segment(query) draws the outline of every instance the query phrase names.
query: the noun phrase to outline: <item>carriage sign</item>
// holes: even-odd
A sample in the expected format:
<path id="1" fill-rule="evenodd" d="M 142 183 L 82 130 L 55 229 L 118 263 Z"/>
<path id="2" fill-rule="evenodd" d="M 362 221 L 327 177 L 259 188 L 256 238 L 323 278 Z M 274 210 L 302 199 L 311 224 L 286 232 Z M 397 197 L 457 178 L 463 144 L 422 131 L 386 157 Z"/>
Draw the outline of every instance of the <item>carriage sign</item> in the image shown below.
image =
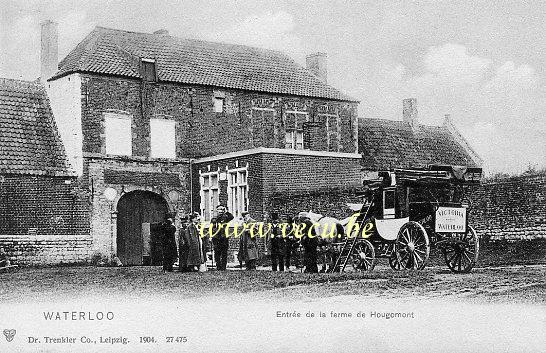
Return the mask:
<path id="1" fill-rule="evenodd" d="M 435 223 L 435 232 L 466 232 L 466 208 L 462 207 L 439 207 L 436 212 Z"/>

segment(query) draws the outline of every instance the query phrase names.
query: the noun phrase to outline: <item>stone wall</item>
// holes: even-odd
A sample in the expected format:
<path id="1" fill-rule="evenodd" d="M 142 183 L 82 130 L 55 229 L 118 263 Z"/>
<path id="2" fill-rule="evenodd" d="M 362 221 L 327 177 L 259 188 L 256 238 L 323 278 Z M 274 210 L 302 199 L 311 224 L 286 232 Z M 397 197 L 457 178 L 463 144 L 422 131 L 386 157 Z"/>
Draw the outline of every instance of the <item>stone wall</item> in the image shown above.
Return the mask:
<path id="1" fill-rule="evenodd" d="M 494 181 L 485 181 L 473 191 L 471 199 L 472 201 L 471 222 L 483 238 L 489 240 L 526 240 L 546 238 L 546 172 L 536 173 L 537 174 L 513 177 Z"/>
<path id="2" fill-rule="evenodd" d="M 79 235 L 0 235 L 0 246 L 4 247 L 12 263 L 20 266 L 31 265 L 48 265 L 71 264 L 90 263 L 92 259 L 92 241 L 91 236 Z"/>
<path id="3" fill-rule="evenodd" d="M 84 177 L 89 187 L 93 191 L 90 215 L 91 225 L 91 235 L 93 239 L 93 249 L 95 254 L 99 254 L 110 258 L 116 254 L 117 201 L 127 193 L 137 190 L 152 192 L 162 197 L 169 204 L 169 213 L 186 213 L 190 211 L 190 174 L 189 162 L 180 160 L 176 161 L 159 160 L 133 157 L 106 157 L 99 155 L 93 156 L 88 154 L 84 156 L 85 164 Z M 115 192 L 114 199 L 109 200 L 104 194 L 107 189 L 111 192 Z"/>

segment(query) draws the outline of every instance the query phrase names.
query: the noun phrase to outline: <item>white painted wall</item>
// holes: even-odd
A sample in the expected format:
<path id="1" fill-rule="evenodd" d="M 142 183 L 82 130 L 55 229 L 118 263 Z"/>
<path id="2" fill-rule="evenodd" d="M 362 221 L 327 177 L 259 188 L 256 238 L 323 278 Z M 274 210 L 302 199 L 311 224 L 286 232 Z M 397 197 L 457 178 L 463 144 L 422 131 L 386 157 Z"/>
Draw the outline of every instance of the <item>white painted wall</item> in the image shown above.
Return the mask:
<path id="1" fill-rule="evenodd" d="M 81 117 L 82 112 L 81 107 L 81 78 L 79 74 L 72 74 L 46 83 L 46 86 L 51 106 L 59 132 L 65 148 L 69 162 L 78 176 L 81 176 L 83 172 L 83 143 Z"/>

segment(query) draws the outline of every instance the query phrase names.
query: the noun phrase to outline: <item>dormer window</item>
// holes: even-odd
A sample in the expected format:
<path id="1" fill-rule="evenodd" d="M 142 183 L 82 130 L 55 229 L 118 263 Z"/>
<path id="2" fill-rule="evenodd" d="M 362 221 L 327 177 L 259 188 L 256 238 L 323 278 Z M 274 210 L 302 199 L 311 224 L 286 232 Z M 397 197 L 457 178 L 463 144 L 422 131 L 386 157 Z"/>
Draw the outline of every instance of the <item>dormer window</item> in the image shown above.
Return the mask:
<path id="1" fill-rule="evenodd" d="M 149 82 L 155 82 L 157 81 L 156 68 L 156 64 L 155 60 L 151 59 L 142 59 L 142 77 L 144 81 Z"/>

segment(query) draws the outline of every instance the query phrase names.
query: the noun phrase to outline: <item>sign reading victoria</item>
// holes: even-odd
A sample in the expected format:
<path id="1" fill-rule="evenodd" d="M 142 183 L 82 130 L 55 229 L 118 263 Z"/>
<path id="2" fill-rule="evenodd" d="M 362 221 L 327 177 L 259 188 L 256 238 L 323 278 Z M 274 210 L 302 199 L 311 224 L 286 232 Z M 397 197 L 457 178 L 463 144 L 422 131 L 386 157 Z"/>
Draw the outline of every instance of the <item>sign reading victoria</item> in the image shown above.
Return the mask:
<path id="1" fill-rule="evenodd" d="M 435 223 L 435 232 L 466 232 L 466 208 L 460 207 L 439 207 L 436 212 Z"/>

